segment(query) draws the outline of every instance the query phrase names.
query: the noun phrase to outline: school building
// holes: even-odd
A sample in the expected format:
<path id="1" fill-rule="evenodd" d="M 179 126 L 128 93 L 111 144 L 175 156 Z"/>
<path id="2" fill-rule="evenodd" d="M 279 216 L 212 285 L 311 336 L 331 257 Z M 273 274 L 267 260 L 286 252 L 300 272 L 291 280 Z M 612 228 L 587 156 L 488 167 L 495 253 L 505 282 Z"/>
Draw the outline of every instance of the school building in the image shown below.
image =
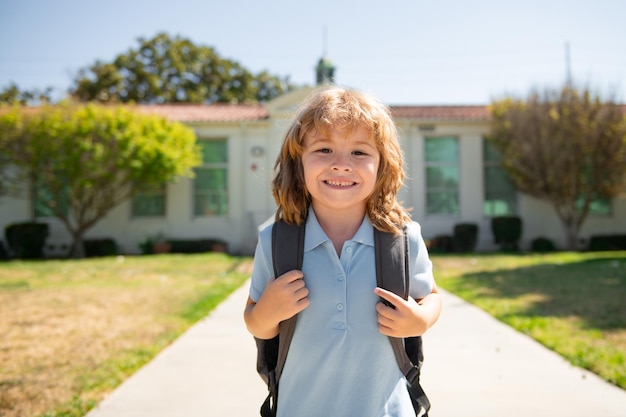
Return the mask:
<path id="1" fill-rule="evenodd" d="M 253 254 L 259 226 L 274 215 L 275 209 L 270 187 L 274 164 L 286 129 L 294 111 L 312 88 L 304 88 L 283 95 L 265 104 L 252 105 L 228 104 L 199 105 L 181 104 L 140 106 L 142 111 L 158 114 L 193 128 L 203 151 L 203 164 L 195 169 L 195 178 L 165 185 L 162 189 L 139 196 L 118 206 L 86 233 L 86 239 L 114 238 L 122 253 L 139 253 L 139 242 L 149 236 L 161 235 L 171 239 L 217 239 L 226 241 L 230 254 Z M 550 239 L 561 249 L 566 247 L 565 231 L 551 204 L 516 191 L 507 179 L 485 137 L 489 129 L 489 117 L 486 105 L 471 106 L 391 106 L 391 112 L 398 129 L 406 161 L 407 181 L 400 197 L 404 205 L 412 208 L 412 218 L 421 223 L 425 239 L 451 234 L 456 223 L 474 223 L 478 225 L 478 251 L 496 250 L 491 229 L 492 216 L 517 215 L 523 220 L 522 249 L 527 249 L 534 238 L 543 237 Z M 580 233 L 581 245 L 592 235 L 626 234 L 626 197 L 595 203 Z M 0 200 L 0 231 L 9 224 L 28 220 L 36 202 L 4 196 Z M 72 240 L 63 225 L 54 218 L 39 218 L 51 226 L 45 251 L 48 256 L 64 256 Z"/>

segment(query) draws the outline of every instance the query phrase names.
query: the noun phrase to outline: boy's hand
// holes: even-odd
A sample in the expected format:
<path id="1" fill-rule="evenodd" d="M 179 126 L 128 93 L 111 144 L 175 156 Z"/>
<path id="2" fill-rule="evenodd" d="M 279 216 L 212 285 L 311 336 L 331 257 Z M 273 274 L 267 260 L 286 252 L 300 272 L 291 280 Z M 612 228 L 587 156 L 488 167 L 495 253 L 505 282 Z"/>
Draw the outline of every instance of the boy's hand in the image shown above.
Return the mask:
<path id="1" fill-rule="evenodd" d="M 277 324 L 282 321 L 288 319 L 308 307 L 310 302 L 308 298 L 309 292 L 305 285 L 302 272 L 298 270 L 293 270 L 287 272 L 279 277 L 269 281 L 255 308 L 259 316 L 270 322 Z"/>
<path id="2" fill-rule="evenodd" d="M 376 287 L 374 293 L 386 301 L 392 304 L 395 308 L 387 305 L 381 301 L 375 305 L 378 315 L 379 330 L 383 335 L 400 338 L 416 336 L 421 336 L 429 328 L 428 317 L 425 317 L 425 312 L 421 311 L 422 308 L 415 299 L 410 297 L 406 300 L 392 292 Z"/>

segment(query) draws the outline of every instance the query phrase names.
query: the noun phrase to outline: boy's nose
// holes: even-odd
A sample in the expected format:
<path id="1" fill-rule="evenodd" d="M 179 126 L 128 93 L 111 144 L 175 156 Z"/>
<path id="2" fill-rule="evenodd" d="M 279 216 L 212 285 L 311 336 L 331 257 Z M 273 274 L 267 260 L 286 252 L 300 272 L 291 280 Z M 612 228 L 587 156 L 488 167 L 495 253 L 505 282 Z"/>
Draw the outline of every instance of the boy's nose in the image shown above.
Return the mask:
<path id="1" fill-rule="evenodd" d="M 335 171 L 347 171 L 351 169 L 351 165 L 348 158 L 344 156 L 340 155 L 337 155 L 334 159 L 332 165 L 332 169 Z"/>

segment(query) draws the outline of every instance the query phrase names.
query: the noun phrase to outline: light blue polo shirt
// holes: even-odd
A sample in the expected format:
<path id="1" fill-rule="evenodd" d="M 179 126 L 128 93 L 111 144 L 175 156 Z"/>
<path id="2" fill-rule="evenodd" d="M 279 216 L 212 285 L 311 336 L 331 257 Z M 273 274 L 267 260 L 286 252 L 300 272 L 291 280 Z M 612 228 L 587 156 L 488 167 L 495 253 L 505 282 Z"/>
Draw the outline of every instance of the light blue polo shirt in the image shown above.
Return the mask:
<path id="1" fill-rule="evenodd" d="M 379 299 L 373 292 L 376 285 L 373 227 L 366 217 L 352 239 L 345 242 L 339 258 L 332 243 L 321 228 L 312 209 L 310 209 L 306 227 L 303 266 L 304 281 L 309 291 L 310 306 L 299 314 L 293 339 L 281 378 L 278 401 L 278 417 L 317 417 L 321 416 L 344 417 L 399 417 L 415 415 L 406 387 L 406 381 L 399 370 L 388 338 L 379 332 L 375 307 Z M 410 291 L 412 298 L 420 299 L 431 293 L 434 283 L 432 268 L 418 223 L 412 222 L 409 227 L 411 284 Z M 255 302 L 259 299 L 268 281 L 274 278 L 271 251 L 271 224 L 260 233 L 255 255 L 250 292 L 251 297 Z"/>

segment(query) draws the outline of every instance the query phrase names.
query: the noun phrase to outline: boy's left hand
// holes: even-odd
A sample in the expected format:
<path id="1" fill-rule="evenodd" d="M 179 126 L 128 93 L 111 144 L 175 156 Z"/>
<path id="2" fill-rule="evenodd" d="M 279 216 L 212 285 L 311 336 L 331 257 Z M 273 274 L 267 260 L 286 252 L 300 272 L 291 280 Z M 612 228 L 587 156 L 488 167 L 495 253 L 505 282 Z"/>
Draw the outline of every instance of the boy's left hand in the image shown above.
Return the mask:
<path id="1" fill-rule="evenodd" d="M 396 294 L 378 287 L 374 291 L 375 294 L 392 304 L 395 308 L 387 305 L 381 301 L 375 305 L 378 315 L 379 330 L 383 335 L 399 338 L 417 336 L 421 336 L 428 328 L 428 320 L 417 301 L 410 297 L 407 301 Z"/>

